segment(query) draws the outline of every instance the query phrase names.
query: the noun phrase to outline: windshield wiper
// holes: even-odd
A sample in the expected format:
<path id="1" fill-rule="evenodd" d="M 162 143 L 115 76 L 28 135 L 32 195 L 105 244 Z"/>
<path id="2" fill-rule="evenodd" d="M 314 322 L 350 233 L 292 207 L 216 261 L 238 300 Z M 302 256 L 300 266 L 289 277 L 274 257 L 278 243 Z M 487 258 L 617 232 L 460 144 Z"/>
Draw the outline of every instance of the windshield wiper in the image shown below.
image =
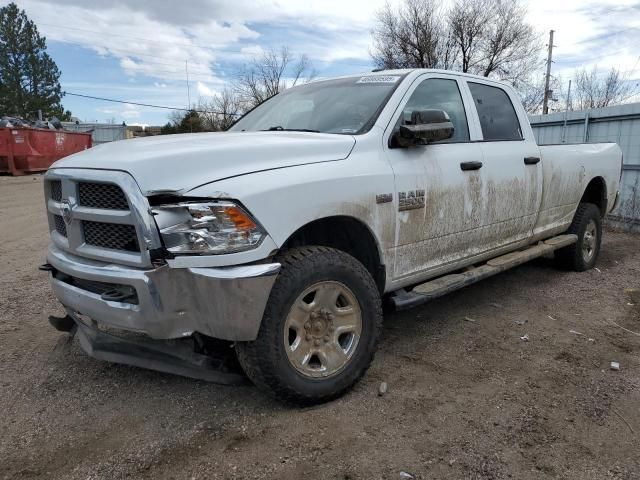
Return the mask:
<path id="1" fill-rule="evenodd" d="M 285 128 L 281 126 L 274 126 L 267 129 L 260 131 L 288 131 L 305 132 L 318 133 L 322 133 L 318 130 L 308 129 L 286 128 Z"/>

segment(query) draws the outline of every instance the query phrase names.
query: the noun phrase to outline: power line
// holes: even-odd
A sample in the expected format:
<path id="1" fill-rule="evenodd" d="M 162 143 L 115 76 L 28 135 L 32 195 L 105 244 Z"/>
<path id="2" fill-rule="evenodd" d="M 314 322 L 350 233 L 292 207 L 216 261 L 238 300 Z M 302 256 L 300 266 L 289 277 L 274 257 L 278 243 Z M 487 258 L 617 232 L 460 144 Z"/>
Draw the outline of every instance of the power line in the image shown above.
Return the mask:
<path id="1" fill-rule="evenodd" d="M 627 96 L 626 96 L 619 100 L 619 103 L 622 103 L 636 96 L 640 95 L 640 90 L 638 90 L 633 93 Z"/>
<path id="2" fill-rule="evenodd" d="M 198 113 L 204 113 L 222 115 L 236 116 L 240 116 L 243 114 L 237 113 L 228 113 L 215 111 L 184 108 L 158 105 L 141 103 L 138 102 L 119 100 L 74 93 L 65 91 L 63 91 L 63 94 L 72 96 L 90 99 L 125 104 L 155 108 L 182 111 L 194 111 Z"/>

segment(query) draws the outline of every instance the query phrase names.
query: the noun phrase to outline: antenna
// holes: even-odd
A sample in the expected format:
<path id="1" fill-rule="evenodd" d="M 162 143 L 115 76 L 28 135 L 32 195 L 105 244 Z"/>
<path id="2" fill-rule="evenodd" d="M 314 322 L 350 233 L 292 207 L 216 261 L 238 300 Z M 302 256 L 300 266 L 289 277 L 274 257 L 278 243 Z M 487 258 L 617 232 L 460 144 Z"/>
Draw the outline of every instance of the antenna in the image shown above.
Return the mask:
<path id="1" fill-rule="evenodd" d="M 191 109 L 190 94 L 189 76 L 188 67 L 188 60 L 185 60 L 185 64 L 186 80 L 187 90 L 188 102 L 187 109 L 189 110 Z"/>
<path id="2" fill-rule="evenodd" d="M 190 93 L 189 79 L 188 66 L 188 60 L 185 60 L 185 65 L 186 79 L 187 89 L 188 103 L 187 107 L 190 111 L 186 115 L 190 115 L 191 110 Z M 190 133 L 193 133 L 193 119 L 189 117 Z"/>

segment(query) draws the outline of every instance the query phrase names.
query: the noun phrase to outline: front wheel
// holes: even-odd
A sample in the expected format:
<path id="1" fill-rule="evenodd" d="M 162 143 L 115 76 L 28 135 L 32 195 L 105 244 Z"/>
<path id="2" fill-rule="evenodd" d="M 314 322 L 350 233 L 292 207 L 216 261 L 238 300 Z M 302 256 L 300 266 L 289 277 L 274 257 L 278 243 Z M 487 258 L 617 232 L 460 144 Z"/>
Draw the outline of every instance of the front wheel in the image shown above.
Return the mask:
<path id="1" fill-rule="evenodd" d="M 596 205 L 588 203 L 581 203 L 578 207 L 572 223 L 567 233 L 573 234 L 577 235 L 578 239 L 576 243 L 567 247 L 560 249 L 555 252 L 555 257 L 558 264 L 563 268 L 578 271 L 584 271 L 595 267 L 600 250 L 602 234 L 602 228 L 600 212 Z"/>
<path id="2" fill-rule="evenodd" d="M 379 292 L 370 274 L 362 264 L 346 253 L 326 247 L 302 247 L 285 252 L 278 259 L 282 267 L 271 292 L 257 339 L 251 342 L 238 343 L 236 347 L 239 361 L 250 379 L 259 387 L 286 401 L 302 404 L 318 403 L 338 397 L 351 387 L 365 372 L 372 361 L 381 329 L 382 311 Z"/>

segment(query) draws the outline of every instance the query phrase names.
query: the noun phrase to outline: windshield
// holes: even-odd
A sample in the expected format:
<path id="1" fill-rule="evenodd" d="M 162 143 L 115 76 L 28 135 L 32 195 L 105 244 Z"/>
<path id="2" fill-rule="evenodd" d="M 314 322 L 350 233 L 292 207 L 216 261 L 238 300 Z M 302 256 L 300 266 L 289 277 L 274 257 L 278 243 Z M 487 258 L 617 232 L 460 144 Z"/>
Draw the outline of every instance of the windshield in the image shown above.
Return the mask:
<path id="1" fill-rule="evenodd" d="M 297 130 L 341 134 L 353 134 L 364 133 L 370 129 L 388 99 L 401 80 L 402 75 L 370 75 L 372 76 L 354 77 L 310 83 L 286 90 L 268 100 L 241 118 L 230 130 L 235 131 L 286 130 Z"/>

